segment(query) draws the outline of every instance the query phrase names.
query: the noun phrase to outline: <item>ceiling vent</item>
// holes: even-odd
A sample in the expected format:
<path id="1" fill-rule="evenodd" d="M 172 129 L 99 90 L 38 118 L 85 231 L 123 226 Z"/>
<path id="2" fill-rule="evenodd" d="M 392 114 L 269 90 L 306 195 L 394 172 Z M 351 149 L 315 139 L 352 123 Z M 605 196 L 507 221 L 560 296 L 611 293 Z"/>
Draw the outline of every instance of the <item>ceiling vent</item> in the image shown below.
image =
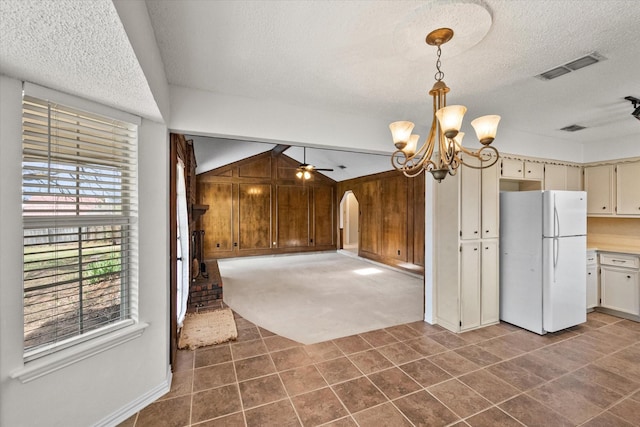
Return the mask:
<path id="1" fill-rule="evenodd" d="M 571 72 L 599 62 L 607 59 L 596 52 L 592 53 L 559 66 L 535 76 L 535 77 L 545 81 L 550 80 Z"/>
<path id="2" fill-rule="evenodd" d="M 586 129 L 586 127 L 574 124 L 575 125 L 570 125 L 562 128 L 559 130 L 570 132 L 574 132 Z"/>

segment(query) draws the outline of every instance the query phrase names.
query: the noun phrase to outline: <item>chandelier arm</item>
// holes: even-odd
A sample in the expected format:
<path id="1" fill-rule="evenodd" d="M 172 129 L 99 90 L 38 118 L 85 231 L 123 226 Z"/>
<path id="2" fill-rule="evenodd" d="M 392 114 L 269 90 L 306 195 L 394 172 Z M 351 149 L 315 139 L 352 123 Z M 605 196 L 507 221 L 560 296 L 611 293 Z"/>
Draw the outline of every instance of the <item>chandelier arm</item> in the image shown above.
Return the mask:
<path id="1" fill-rule="evenodd" d="M 491 146 L 484 146 L 474 153 L 468 150 L 465 150 L 466 153 L 470 155 L 479 159 L 481 163 L 481 166 L 476 166 L 466 162 L 461 158 L 460 163 L 467 167 L 475 169 L 484 169 L 492 166 L 498 162 L 499 158 L 499 152 L 495 147 Z M 490 159 L 491 160 L 482 160 L 482 152 L 486 150 L 495 152 L 495 156 L 489 153 L 487 153 Z M 491 162 L 487 164 L 484 163 Z"/>

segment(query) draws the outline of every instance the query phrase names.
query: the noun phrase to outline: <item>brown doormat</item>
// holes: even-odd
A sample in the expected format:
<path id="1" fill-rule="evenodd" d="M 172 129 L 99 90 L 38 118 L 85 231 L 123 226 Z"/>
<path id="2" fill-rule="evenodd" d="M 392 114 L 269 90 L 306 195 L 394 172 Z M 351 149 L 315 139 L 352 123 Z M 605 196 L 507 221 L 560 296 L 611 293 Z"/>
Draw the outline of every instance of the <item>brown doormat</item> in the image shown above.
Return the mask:
<path id="1" fill-rule="evenodd" d="M 238 335 L 232 310 L 229 307 L 224 309 L 200 313 L 188 313 L 185 318 L 179 339 L 178 348 L 183 349 L 187 348 L 193 350 L 200 347 L 223 343 L 232 340 L 236 340 Z"/>

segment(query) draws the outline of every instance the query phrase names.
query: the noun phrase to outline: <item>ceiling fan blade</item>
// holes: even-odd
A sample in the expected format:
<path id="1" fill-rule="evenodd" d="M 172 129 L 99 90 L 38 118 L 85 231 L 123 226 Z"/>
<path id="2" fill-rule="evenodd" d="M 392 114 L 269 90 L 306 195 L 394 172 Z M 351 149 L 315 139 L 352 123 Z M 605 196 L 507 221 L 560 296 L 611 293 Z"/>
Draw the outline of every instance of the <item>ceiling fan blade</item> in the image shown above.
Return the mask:
<path id="1" fill-rule="evenodd" d="M 326 168 L 315 168 L 316 171 L 334 171 L 334 169 Z"/>

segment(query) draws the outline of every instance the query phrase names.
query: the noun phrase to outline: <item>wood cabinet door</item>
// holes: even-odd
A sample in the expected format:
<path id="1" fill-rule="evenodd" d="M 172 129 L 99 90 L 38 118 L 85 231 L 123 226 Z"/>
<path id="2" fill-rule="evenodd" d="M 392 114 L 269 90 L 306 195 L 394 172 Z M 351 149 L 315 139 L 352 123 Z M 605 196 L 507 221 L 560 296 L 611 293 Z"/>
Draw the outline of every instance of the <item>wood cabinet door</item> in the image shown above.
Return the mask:
<path id="1" fill-rule="evenodd" d="M 523 172 L 524 162 L 520 160 L 503 158 L 501 162 L 501 178 L 510 178 L 519 179 L 523 178 L 524 173 Z"/>
<path id="2" fill-rule="evenodd" d="M 585 189 L 587 192 L 587 213 L 594 215 L 610 215 L 614 213 L 613 196 L 614 170 L 614 165 L 603 165 L 599 166 L 585 167 Z"/>
<path id="3" fill-rule="evenodd" d="M 525 162 L 524 166 L 524 171 L 523 178 L 525 179 L 538 180 L 542 181 L 544 178 L 544 164 L 535 162 Z"/>
<path id="4" fill-rule="evenodd" d="M 582 171 L 582 167 L 578 166 L 566 166 L 566 190 L 571 191 L 581 191 L 583 188 L 582 182 L 583 178 Z"/>
<path id="5" fill-rule="evenodd" d="M 606 266 L 601 266 L 601 295 L 602 301 L 601 306 L 607 308 L 635 315 L 639 315 L 640 311 L 639 290 L 640 284 L 639 280 L 640 274 L 637 270 L 633 270 Z"/>
<path id="6" fill-rule="evenodd" d="M 621 163 L 617 165 L 617 214 L 622 215 L 629 215 L 640 216 L 640 162 L 635 162 L 631 163 Z"/>
<path id="7" fill-rule="evenodd" d="M 461 166 L 458 172 L 460 175 L 460 235 L 463 240 L 472 239 L 479 239 L 481 236 L 480 230 L 481 224 L 481 170 Z M 456 212 L 451 212 L 452 216 Z"/>
<path id="8" fill-rule="evenodd" d="M 494 165 L 481 171 L 481 238 L 497 238 L 499 235 L 499 169 L 497 165 Z"/>
<path id="9" fill-rule="evenodd" d="M 496 238 L 491 240 L 483 240 L 481 243 L 481 321 L 482 325 L 496 323 L 499 321 L 499 265 L 498 240 Z"/>
<path id="10" fill-rule="evenodd" d="M 481 285 L 480 262 L 481 257 L 480 253 L 481 243 L 476 241 L 461 243 L 460 272 L 460 328 L 463 330 L 480 326 L 481 322 Z"/>
<path id="11" fill-rule="evenodd" d="M 567 167 L 563 165 L 546 164 L 544 167 L 544 190 L 566 190 Z"/>
<path id="12" fill-rule="evenodd" d="M 593 308 L 599 305 L 599 291 L 597 269 L 597 264 L 593 264 L 591 265 L 587 265 L 587 308 Z"/>

